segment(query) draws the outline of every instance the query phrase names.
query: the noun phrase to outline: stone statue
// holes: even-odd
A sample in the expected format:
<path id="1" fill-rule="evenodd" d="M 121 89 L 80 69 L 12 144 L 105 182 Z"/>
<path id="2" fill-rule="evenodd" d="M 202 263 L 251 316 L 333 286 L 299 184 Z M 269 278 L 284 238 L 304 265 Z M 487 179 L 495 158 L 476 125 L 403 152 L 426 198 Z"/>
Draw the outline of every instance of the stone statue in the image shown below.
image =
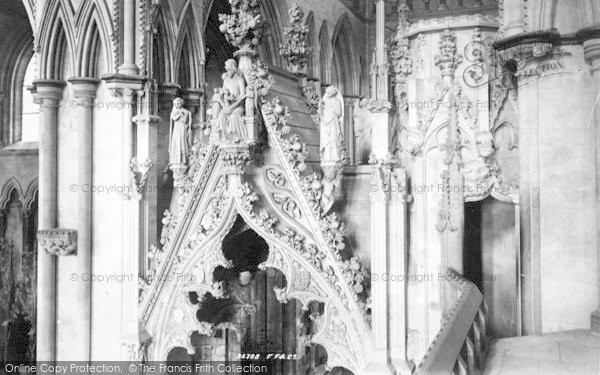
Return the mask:
<path id="1" fill-rule="evenodd" d="M 169 164 L 186 164 L 190 141 L 191 134 L 192 116 L 191 112 L 183 107 L 184 101 L 180 98 L 175 98 L 173 101 L 173 107 L 170 118 L 169 147 Z"/>
<path id="2" fill-rule="evenodd" d="M 330 85 L 326 90 L 321 103 L 320 139 L 320 150 L 321 162 L 332 163 L 342 162 L 343 136 L 342 130 L 344 110 L 343 98 L 337 89 Z"/>
<path id="3" fill-rule="evenodd" d="M 354 111 L 353 115 L 354 119 L 354 125 L 353 123 L 356 145 L 356 160 L 357 164 L 367 164 L 372 147 L 371 148 L 372 136 L 372 127 L 370 119 L 371 113 L 367 107 L 368 101 L 366 98 L 362 98 L 354 103 Z"/>
<path id="4" fill-rule="evenodd" d="M 226 61 L 225 65 L 226 73 L 223 74 L 223 85 L 220 94 L 220 104 L 221 108 L 217 120 L 217 124 L 226 139 L 234 142 L 248 138 L 246 126 L 244 121 L 245 101 L 249 94 L 246 88 L 246 83 L 242 74 L 239 70 L 235 60 L 231 59 Z"/>
<path id="5" fill-rule="evenodd" d="M 209 103 L 210 106 L 207 112 L 208 117 L 210 125 L 210 138 L 209 140 L 211 143 L 220 141 L 221 137 L 221 129 L 218 125 L 218 120 L 220 115 L 221 109 L 221 96 L 219 88 L 214 88 L 212 97 Z"/>

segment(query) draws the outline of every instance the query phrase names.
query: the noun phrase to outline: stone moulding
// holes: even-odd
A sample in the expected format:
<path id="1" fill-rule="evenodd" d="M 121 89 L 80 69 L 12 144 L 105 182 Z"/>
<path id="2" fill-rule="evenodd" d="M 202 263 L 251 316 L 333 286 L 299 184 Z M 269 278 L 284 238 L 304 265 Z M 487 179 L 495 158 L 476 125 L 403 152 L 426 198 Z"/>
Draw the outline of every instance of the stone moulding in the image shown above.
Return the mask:
<path id="1" fill-rule="evenodd" d="M 65 256 L 77 255 L 77 231 L 73 229 L 60 229 L 56 229 L 38 230 L 38 247 L 43 250 L 50 255 Z"/>

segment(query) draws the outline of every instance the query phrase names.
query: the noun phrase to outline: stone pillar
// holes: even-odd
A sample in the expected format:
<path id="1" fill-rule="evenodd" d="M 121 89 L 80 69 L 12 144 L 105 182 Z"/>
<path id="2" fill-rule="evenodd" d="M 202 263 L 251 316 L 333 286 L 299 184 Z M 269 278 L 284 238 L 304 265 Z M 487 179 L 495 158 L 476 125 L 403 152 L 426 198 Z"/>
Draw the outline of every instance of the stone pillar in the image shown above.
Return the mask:
<path id="1" fill-rule="evenodd" d="M 123 62 L 121 66 L 119 66 L 118 71 L 120 74 L 136 76 L 139 72 L 139 69 L 135 62 L 136 42 L 136 8 L 137 0 L 125 0 L 123 3 Z"/>
<path id="2" fill-rule="evenodd" d="M 375 96 L 367 106 L 372 113 L 372 151 L 377 159 L 382 159 L 386 158 L 389 152 L 390 140 L 390 124 L 389 113 L 391 106 L 389 99 L 388 83 L 389 79 L 389 64 L 387 60 L 387 55 L 385 43 L 385 0 L 376 0 L 376 41 L 375 62 L 376 66 L 372 67 L 372 71 L 375 76 L 376 73 L 376 83 Z"/>
<path id="3" fill-rule="evenodd" d="M 407 194 L 407 176 L 404 168 L 394 168 L 391 177 L 389 215 L 390 220 L 389 253 L 389 275 L 408 275 L 408 244 L 407 205 L 409 198 Z M 407 360 L 407 278 L 402 278 L 390 283 L 390 321 L 389 325 L 390 337 L 390 354 L 392 364 L 397 374 L 411 374 L 415 365 Z"/>
<path id="4" fill-rule="evenodd" d="M 371 206 L 370 211 L 371 223 L 370 227 L 371 271 L 372 279 L 371 294 L 371 315 L 373 340 L 375 347 L 374 357 L 368 367 L 369 373 L 391 373 L 388 363 L 390 320 L 389 298 L 390 294 L 390 286 L 388 279 L 390 262 L 388 248 L 389 248 L 387 231 L 389 224 L 388 204 L 390 197 L 388 179 L 391 171 L 387 165 L 378 164 L 373 166 L 373 171 L 370 188 L 370 194 Z"/>
<path id="5" fill-rule="evenodd" d="M 583 42 L 584 54 L 585 58 L 591 66 L 591 73 L 597 83 L 596 91 L 600 93 L 600 24 L 596 26 L 584 29 L 579 32 L 578 36 Z M 598 280 L 598 299 L 600 302 L 600 226 L 597 224 L 600 223 L 600 109 L 597 104 L 594 110 L 595 159 L 596 195 L 596 236 L 597 258 Z M 591 327 L 594 332 L 600 333 L 600 308 L 591 314 Z"/>
<path id="6" fill-rule="evenodd" d="M 389 113 L 391 106 L 388 96 L 389 67 L 385 45 L 385 0 L 376 0 L 376 34 L 375 65 L 371 68 L 376 82 L 375 95 L 368 104 L 368 108 L 372 113 L 372 152 L 377 161 L 373 167 L 373 171 L 370 190 L 371 207 L 370 211 L 371 223 L 370 227 L 371 249 L 371 271 L 373 283 L 371 290 L 372 334 L 375 350 L 374 355 L 367 367 L 367 374 L 382 374 L 394 372 L 389 356 L 390 352 L 389 327 L 390 309 L 389 305 L 390 287 L 387 277 L 389 273 L 389 244 L 388 240 L 389 220 L 388 205 L 390 197 L 389 190 L 389 181 L 392 165 L 390 158 L 390 118 Z"/>
<path id="7" fill-rule="evenodd" d="M 510 37 L 525 32 L 525 21 L 524 23 L 525 6 L 523 0 L 505 0 L 502 2 L 503 19 L 500 20 L 502 26 L 500 32 L 506 37 Z"/>
<path id="8" fill-rule="evenodd" d="M 522 265 L 522 322 L 524 335 L 539 334 L 571 329 L 589 328 L 589 314 L 598 306 L 597 283 L 598 264 L 594 261 L 597 256 L 596 191 L 594 167 L 596 160 L 593 127 L 589 124 L 598 91 L 587 70 L 581 46 L 561 43 L 561 38 L 555 30 L 517 35 L 497 42 L 495 46 L 500 52 L 502 60 L 516 62 L 518 83 L 519 153 L 519 181 Z M 554 293 L 560 290 L 578 290 L 578 293 Z M 569 158 L 556 157 L 568 150 Z M 556 93 L 556 86 L 570 95 Z M 567 266 L 572 272 L 563 272 Z"/>
<path id="9" fill-rule="evenodd" d="M 158 151 L 157 147 L 158 137 L 158 125 L 161 120 L 159 116 L 145 114 L 136 116 L 133 120 L 137 126 L 136 137 L 137 135 L 136 150 L 136 182 L 134 187 L 137 193 L 136 195 L 138 202 L 138 212 L 141 234 L 138 251 L 141 257 L 140 262 L 140 269 L 144 274 L 147 267 L 147 257 L 146 255 L 150 245 L 158 245 L 159 238 L 158 233 L 158 175 L 155 170 L 158 160 Z"/>
<path id="10" fill-rule="evenodd" d="M 122 106 L 122 151 L 121 166 L 122 184 L 126 193 L 123 197 L 124 201 L 122 210 L 123 232 L 121 243 L 123 253 L 121 268 L 123 275 L 131 275 L 121 284 L 121 303 L 122 309 L 121 324 L 122 360 L 136 360 L 139 346 L 138 327 L 138 288 L 139 262 L 139 246 L 142 235 L 139 219 L 139 201 L 133 197 L 138 195 L 134 182 L 133 174 L 130 167 L 134 152 L 133 108 L 135 104 L 135 93 L 141 91 L 144 83 L 140 78 L 126 77 L 117 75 L 103 78 L 107 81 L 107 86 L 113 93 L 120 97 Z"/>
<path id="11" fill-rule="evenodd" d="M 75 122 L 77 126 L 78 138 L 78 186 L 93 186 L 92 176 L 93 162 L 93 106 L 99 79 L 78 77 L 69 79 L 74 97 L 78 104 L 74 111 Z M 76 299 L 73 306 L 78 316 L 74 324 L 75 328 L 73 339 L 76 352 L 68 354 L 75 360 L 90 361 L 91 339 L 91 281 L 82 279 L 74 284 Z M 91 274 L 92 268 L 92 192 L 90 188 L 86 192 L 82 189 L 77 196 L 78 200 L 78 250 L 73 271 L 80 275 Z"/>
<path id="12" fill-rule="evenodd" d="M 39 182 L 39 229 L 54 229 L 57 224 L 57 143 L 58 107 L 65 85 L 65 81 L 47 80 L 38 80 L 34 82 L 36 100 L 40 105 Z M 56 354 L 56 257 L 52 255 L 39 251 L 37 258 L 37 284 L 36 361 L 54 361 Z"/>

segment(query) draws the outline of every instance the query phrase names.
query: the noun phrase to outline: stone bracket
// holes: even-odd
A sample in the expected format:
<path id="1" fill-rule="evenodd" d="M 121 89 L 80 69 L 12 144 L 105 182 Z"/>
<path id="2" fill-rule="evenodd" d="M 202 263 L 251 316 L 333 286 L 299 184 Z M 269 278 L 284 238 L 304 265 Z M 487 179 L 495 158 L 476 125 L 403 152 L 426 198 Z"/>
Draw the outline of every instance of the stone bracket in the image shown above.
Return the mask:
<path id="1" fill-rule="evenodd" d="M 54 229 L 38 230 L 38 244 L 39 248 L 44 250 L 47 253 L 51 255 L 64 256 L 71 256 L 77 254 L 77 231 L 73 229 L 63 229 L 58 228 Z"/>

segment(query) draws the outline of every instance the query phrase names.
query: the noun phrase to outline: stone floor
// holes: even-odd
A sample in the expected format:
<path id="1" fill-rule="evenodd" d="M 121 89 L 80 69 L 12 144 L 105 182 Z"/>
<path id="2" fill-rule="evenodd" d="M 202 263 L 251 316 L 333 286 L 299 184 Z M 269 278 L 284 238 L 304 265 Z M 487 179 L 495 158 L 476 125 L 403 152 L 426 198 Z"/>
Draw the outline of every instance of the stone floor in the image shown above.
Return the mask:
<path id="1" fill-rule="evenodd" d="M 578 330 L 538 336 L 531 336 L 496 340 L 492 345 L 488 358 L 484 375 L 507 375 L 511 374 L 526 375 L 559 375 L 600 375 L 600 357 L 599 336 L 585 330 Z"/>

